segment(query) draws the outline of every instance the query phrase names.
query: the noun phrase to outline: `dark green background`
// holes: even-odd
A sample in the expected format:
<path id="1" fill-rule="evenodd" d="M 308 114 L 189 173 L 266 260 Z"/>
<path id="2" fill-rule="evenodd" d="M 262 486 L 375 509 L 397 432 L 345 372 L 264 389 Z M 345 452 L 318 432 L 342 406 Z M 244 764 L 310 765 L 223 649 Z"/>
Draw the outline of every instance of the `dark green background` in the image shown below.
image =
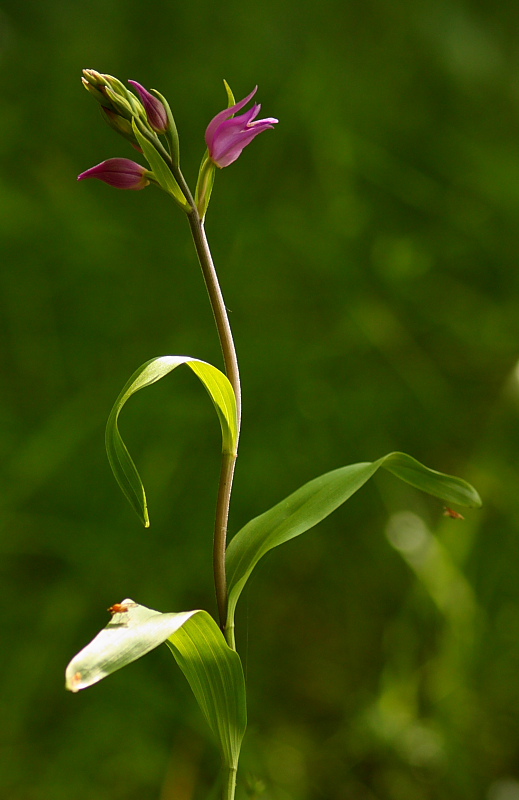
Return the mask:
<path id="1" fill-rule="evenodd" d="M 257 570 L 239 608 L 238 641 L 248 674 L 250 725 L 243 751 L 240 798 L 247 780 L 253 797 L 262 780 L 271 800 L 517 800 L 519 796 L 519 469 L 519 61 L 517 4 L 487 0 L 264 2 L 13 2 L 0 10 L 1 101 L 0 243 L 1 429 L 1 737 L 0 796 L 14 800 L 205 800 L 218 760 L 193 697 L 165 647 L 76 697 L 63 691 L 64 665 L 108 620 L 107 607 L 127 596 L 160 610 L 214 609 L 210 555 L 219 455 L 219 428 L 208 398 L 187 370 L 142 393 L 126 408 L 121 426 L 148 488 L 152 528 L 145 532 L 114 483 L 105 457 L 102 430 L 113 400 L 135 367 L 155 355 L 188 354 L 222 365 L 209 307 L 182 214 L 158 189 L 121 193 L 97 182 L 77 184 L 75 175 L 107 157 L 137 155 L 102 123 L 95 103 L 80 86 L 80 70 L 87 66 L 159 89 L 170 99 L 180 132 L 184 173 L 192 183 L 204 148 L 204 126 L 225 104 L 224 77 L 240 99 L 257 83 L 264 114 L 279 117 L 279 126 L 255 141 L 236 164 L 218 174 L 207 225 L 238 344 L 244 388 L 244 425 L 231 522 L 232 532 L 316 474 L 401 448 L 432 467 L 472 480 L 485 500 L 482 511 L 467 511 L 465 523 L 444 518 L 441 504 L 381 474 L 315 531 L 269 555 Z"/>

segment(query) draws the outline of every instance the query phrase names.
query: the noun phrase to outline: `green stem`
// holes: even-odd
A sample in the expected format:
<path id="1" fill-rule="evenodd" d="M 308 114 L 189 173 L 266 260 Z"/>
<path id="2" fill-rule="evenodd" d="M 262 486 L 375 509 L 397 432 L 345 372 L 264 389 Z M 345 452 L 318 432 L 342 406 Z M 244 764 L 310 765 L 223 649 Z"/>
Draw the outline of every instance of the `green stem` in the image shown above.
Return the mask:
<path id="1" fill-rule="evenodd" d="M 234 643 L 228 640 L 226 629 L 227 617 L 228 595 L 226 573 L 226 563 L 225 559 L 229 510 L 236 459 L 235 455 L 223 453 L 222 460 L 216 510 L 213 549 L 214 578 L 220 623 L 229 645 L 235 650 Z"/>
<path id="2" fill-rule="evenodd" d="M 196 209 L 194 209 L 187 215 L 197 253 L 204 277 L 209 296 L 218 332 L 227 375 L 236 395 L 238 419 L 238 427 L 240 426 L 241 412 L 241 389 L 238 362 L 231 329 L 225 304 L 212 258 L 204 227 Z M 190 197 L 188 202 L 192 202 Z"/>
<path id="3" fill-rule="evenodd" d="M 241 425 L 241 388 L 238 361 L 231 328 L 223 296 L 205 232 L 203 221 L 180 169 L 170 163 L 173 174 L 192 209 L 187 215 L 195 247 L 208 293 L 219 337 L 227 376 L 233 388 L 236 397 L 237 411 L 238 439 Z M 220 625 L 229 646 L 235 651 L 234 626 L 227 628 L 228 612 L 228 596 L 225 559 L 226 553 L 228 520 L 234 473 L 237 454 L 222 453 L 222 458 L 215 519 L 213 551 L 213 563 L 215 588 Z M 222 800 L 234 800 L 235 796 L 237 767 L 223 766 Z"/>
<path id="4" fill-rule="evenodd" d="M 230 324 L 223 296 L 205 232 L 204 226 L 197 209 L 190 191 L 179 168 L 172 167 L 172 171 L 181 189 L 193 209 L 187 215 L 194 243 L 210 300 L 220 341 L 227 376 L 233 388 L 236 397 L 238 424 L 238 437 L 241 420 L 241 388 L 238 361 Z M 229 509 L 236 459 L 236 455 L 223 453 L 215 521 L 213 559 L 215 587 L 221 629 L 226 632 L 228 598 L 225 560 Z M 234 649 L 234 637 L 226 634 L 228 643 Z"/>
<path id="5" fill-rule="evenodd" d="M 223 776 L 222 799 L 225 800 L 234 800 L 236 785 L 236 775 L 237 771 L 236 767 L 225 767 L 223 770 Z"/>

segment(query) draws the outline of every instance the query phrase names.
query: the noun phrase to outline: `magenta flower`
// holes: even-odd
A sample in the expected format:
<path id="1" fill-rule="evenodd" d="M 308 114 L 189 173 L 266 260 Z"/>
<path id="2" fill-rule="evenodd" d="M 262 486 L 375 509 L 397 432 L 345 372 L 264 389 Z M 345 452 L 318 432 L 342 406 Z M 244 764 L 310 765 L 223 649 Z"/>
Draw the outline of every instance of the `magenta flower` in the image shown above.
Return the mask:
<path id="1" fill-rule="evenodd" d="M 129 79 L 128 83 L 132 85 L 138 92 L 146 112 L 149 124 L 154 131 L 158 133 L 164 133 L 168 127 L 168 116 L 165 108 L 162 102 L 137 82 Z"/>
<path id="2" fill-rule="evenodd" d="M 125 158 L 114 158 L 106 160 L 82 173 L 78 176 L 78 180 L 82 180 L 90 178 L 96 178 L 103 181 L 109 185 L 120 189 L 139 190 L 145 188 L 151 181 L 148 179 L 149 171 L 137 163 Z"/>
<path id="3" fill-rule="evenodd" d="M 211 160 L 220 168 L 226 167 L 235 161 L 240 155 L 243 149 L 258 135 L 265 130 L 271 128 L 279 121 L 273 117 L 260 120 L 255 119 L 261 109 L 261 105 L 256 104 L 248 111 L 237 117 L 232 116 L 250 101 L 257 91 L 257 86 L 248 96 L 233 106 L 217 114 L 209 124 L 206 131 L 205 138 Z"/>

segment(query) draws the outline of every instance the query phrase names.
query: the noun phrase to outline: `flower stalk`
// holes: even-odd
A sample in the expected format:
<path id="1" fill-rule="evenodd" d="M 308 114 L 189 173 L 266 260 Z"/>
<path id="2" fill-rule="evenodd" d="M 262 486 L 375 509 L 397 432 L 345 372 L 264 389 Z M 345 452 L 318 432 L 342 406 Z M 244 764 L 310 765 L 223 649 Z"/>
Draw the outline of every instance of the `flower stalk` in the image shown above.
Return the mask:
<path id="1" fill-rule="evenodd" d="M 223 296 L 204 228 L 204 220 L 211 194 L 216 168 L 223 168 L 233 163 L 254 138 L 277 123 L 275 118 L 257 119 L 261 106 L 256 104 L 239 116 L 234 115 L 243 109 L 256 93 L 257 87 L 246 97 L 237 103 L 226 83 L 229 107 L 218 113 L 209 123 L 205 135 L 207 150 L 203 157 L 194 198 L 180 169 L 178 133 L 170 107 L 165 98 L 155 90 L 149 91 L 137 81 L 128 81 L 139 96 L 129 91 L 117 78 L 85 69 L 82 80 L 84 86 L 100 105 L 104 119 L 112 128 L 143 154 L 149 163 L 150 170 L 128 159 L 110 159 L 82 173 L 78 179 L 97 178 L 114 187 L 124 189 L 142 189 L 151 182 L 166 191 L 186 213 L 211 305 L 220 342 L 227 376 L 236 396 L 238 438 L 241 418 L 241 391 L 238 361 L 231 328 Z M 233 628 L 227 629 L 227 614 L 228 598 L 225 562 L 230 501 L 237 454 L 223 452 L 215 517 L 213 553 L 215 587 L 220 625 L 230 646 L 235 649 Z M 228 797 L 234 796 L 234 780 Z"/>
<path id="2" fill-rule="evenodd" d="M 219 337 L 227 376 L 233 388 L 236 398 L 238 426 L 238 438 L 241 424 L 241 388 L 238 359 L 226 307 L 204 228 L 203 222 L 196 207 L 193 202 L 193 210 L 187 215 L 195 247 L 209 297 Z M 236 459 L 235 455 L 223 453 L 222 458 L 215 521 L 213 548 L 213 563 L 215 587 L 220 625 L 226 636 L 229 645 L 235 649 L 233 637 L 230 641 L 226 632 L 228 598 L 225 560 L 227 540 L 228 519 Z"/>

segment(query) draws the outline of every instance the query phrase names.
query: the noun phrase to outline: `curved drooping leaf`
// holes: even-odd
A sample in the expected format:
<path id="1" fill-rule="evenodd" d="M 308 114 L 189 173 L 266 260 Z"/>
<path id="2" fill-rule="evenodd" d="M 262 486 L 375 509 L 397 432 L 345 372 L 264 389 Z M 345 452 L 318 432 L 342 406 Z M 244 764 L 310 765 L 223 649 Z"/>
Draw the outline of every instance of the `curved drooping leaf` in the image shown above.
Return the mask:
<path id="1" fill-rule="evenodd" d="M 327 473 L 307 483 L 269 510 L 247 523 L 230 542 L 226 555 L 229 592 L 229 624 L 232 628 L 236 603 L 247 580 L 258 561 L 271 549 L 305 532 L 321 521 L 347 500 L 382 466 L 404 481 L 449 503 L 465 506 L 478 506 L 482 504 L 478 494 L 472 486 L 461 479 L 429 469 L 405 453 L 394 452 L 387 455 L 376 461 L 354 464 Z"/>
<path id="2" fill-rule="evenodd" d="M 224 453 L 236 454 L 238 438 L 238 425 L 235 394 L 229 380 L 220 370 L 208 363 L 186 356 L 165 356 L 150 360 L 141 366 L 131 377 L 122 390 L 113 407 L 107 423 L 106 434 L 106 448 L 109 461 L 117 481 L 128 500 L 143 522 L 146 527 L 150 526 L 145 491 L 137 469 L 120 435 L 118 427 L 118 417 L 124 405 L 131 396 L 141 389 L 156 382 L 182 364 L 187 364 L 199 378 L 210 395 L 218 415 L 222 431 L 222 447 Z"/>
<path id="3" fill-rule="evenodd" d="M 170 647 L 176 660 L 186 677 L 206 719 L 218 742 L 225 764 L 234 769 L 237 765 L 240 748 L 246 725 L 246 709 L 245 686 L 241 662 L 237 653 L 228 646 L 217 624 L 207 612 L 198 610 L 180 613 L 160 613 L 127 599 L 117 606 L 122 610 L 114 614 L 106 627 L 82 650 L 73 658 L 66 670 L 66 688 L 74 692 L 89 687 L 165 642 Z"/>

